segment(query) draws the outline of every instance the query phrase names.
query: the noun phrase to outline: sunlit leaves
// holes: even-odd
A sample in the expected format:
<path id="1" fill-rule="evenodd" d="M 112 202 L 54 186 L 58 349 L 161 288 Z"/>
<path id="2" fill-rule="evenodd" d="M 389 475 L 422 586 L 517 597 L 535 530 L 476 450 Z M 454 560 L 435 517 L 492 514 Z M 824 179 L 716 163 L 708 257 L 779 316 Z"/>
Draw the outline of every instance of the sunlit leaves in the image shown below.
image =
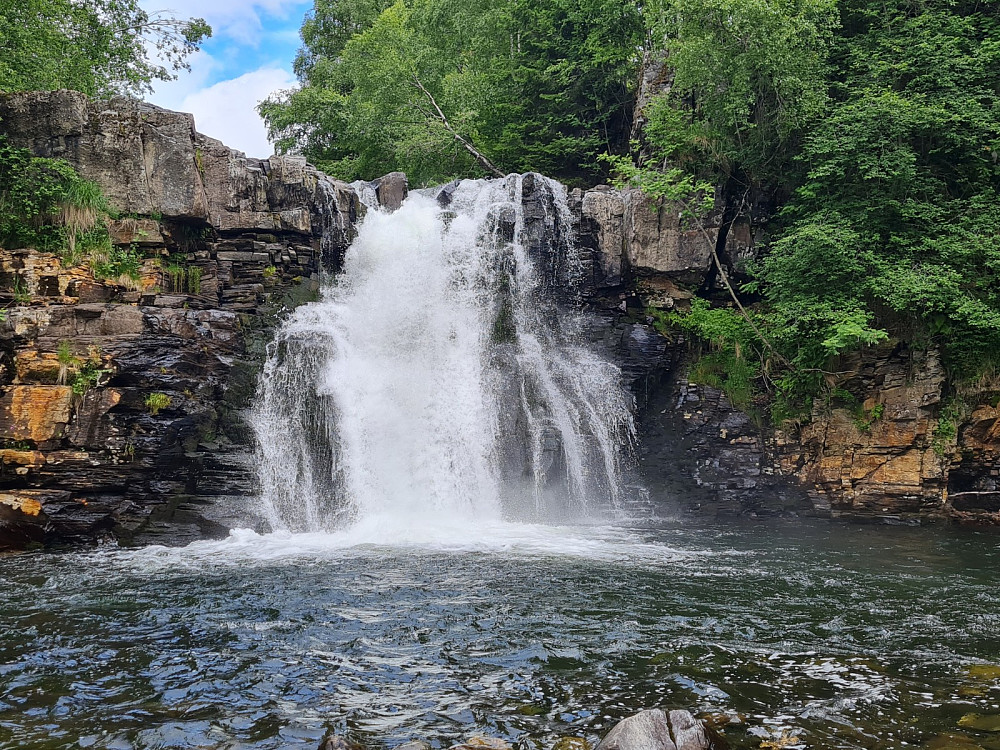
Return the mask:
<path id="1" fill-rule="evenodd" d="M 187 67 L 187 58 L 212 31 L 201 18 L 181 20 L 165 12 L 151 13 L 141 9 L 137 0 L 91 0 L 84 2 L 69 0 L 21 0 L 0 4 L 0 91 L 70 88 L 92 95 L 107 95 L 116 93 L 139 94 L 149 90 L 153 80 L 170 80 L 176 71 Z"/>
<path id="2" fill-rule="evenodd" d="M 267 101 L 260 108 L 282 151 L 296 150 L 343 178 L 371 178 L 390 170 L 405 170 L 416 184 L 484 173 L 480 165 L 460 146 L 414 81 L 416 77 L 438 104 L 452 128 L 505 171 L 539 170 L 566 179 L 584 180 L 601 172 L 595 156 L 609 148 L 621 149 L 627 137 L 642 26 L 636 5 L 618 0 L 410 0 L 392 4 L 375 0 L 319 0 L 302 30 L 305 44 L 296 68 L 303 86 Z M 315 105 L 329 96 L 320 91 L 336 91 L 337 115 L 333 118 Z"/>

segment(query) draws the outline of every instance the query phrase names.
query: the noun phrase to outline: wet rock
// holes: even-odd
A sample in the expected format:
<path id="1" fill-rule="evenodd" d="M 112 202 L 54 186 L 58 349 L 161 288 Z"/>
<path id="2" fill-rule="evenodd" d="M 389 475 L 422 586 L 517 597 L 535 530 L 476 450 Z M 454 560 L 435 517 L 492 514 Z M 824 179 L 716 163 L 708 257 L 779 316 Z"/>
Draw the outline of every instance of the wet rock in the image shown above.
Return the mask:
<path id="1" fill-rule="evenodd" d="M 435 197 L 436 201 L 440 207 L 445 208 L 450 205 L 454 198 L 454 195 L 462 180 L 455 180 L 440 188 Z"/>
<path id="2" fill-rule="evenodd" d="M 687 711 L 675 710 L 667 713 L 659 709 L 644 710 L 617 723 L 599 744 L 596 750 L 709 750 L 712 746 L 702 724 Z"/>
<path id="3" fill-rule="evenodd" d="M 961 717 L 958 722 L 959 726 L 965 728 L 983 732 L 1000 732 L 1000 714 L 986 714 L 970 713 Z"/>
<path id="4" fill-rule="evenodd" d="M 336 735 L 329 735 L 322 740 L 318 750 L 364 750 L 364 746 Z"/>
<path id="5" fill-rule="evenodd" d="M 581 204 L 581 219 L 594 223 L 595 247 L 599 255 L 597 264 L 598 274 L 597 282 L 599 286 L 617 286 L 623 283 L 624 268 L 626 261 L 626 233 L 625 214 L 627 205 L 625 197 L 617 191 L 594 189 L 583 194 Z"/>
<path id="6" fill-rule="evenodd" d="M 391 213 L 399 208 L 408 195 L 408 180 L 404 172 L 393 172 L 375 180 L 373 184 L 378 202 L 385 210 Z"/>
<path id="7" fill-rule="evenodd" d="M 481 736 L 473 736 L 462 742 L 451 746 L 448 750 L 512 750 L 511 745 L 503 739 Z"/>
<path id="8" fill-rule="evenodd" d="M 588 740 L 582 737 L 574 736 L 564 736 L 557 739 L 551 750 L 592 750 L 592 746 Z"/>
<path id="9" fill-rule="evenodd" d="M 48 447 L 60 438 L 70 421 L 73 393 L 71 387 L 54 385 L 19 385 L 8 388 L 0 399 L 0 432 L 6 439 L 16 441 L 29 441 L 42 449 Z"/>

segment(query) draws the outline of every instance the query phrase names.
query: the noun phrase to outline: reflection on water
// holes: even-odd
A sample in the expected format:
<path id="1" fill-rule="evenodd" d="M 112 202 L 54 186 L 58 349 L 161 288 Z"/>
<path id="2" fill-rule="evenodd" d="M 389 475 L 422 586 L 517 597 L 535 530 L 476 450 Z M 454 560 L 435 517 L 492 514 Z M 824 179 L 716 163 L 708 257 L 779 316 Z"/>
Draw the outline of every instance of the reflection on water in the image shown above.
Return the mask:
<path id="1" fill-rule="evenodd" d="M 479 732 L 547 749 L 558 735 L 598 737 L 614 722 L 642 706 L 683 707 L 713 717 L 736 747 L 753 747 L 785 730 L 812 748 L 997 747 L 990 735 L 957 725 L 966 713 L 1000 714 L 1000 667 L 1000 629 L 997 537 L 985 533 L 825 525 L 694 526 L 677 524 L 638 532 L 513 526 L 388 548 L 358 543 L 378 538 L 237 534 L 225 542 L 197 544 L 187 549 L 17 555 L 0 558 L 0 746 L 14 748 L 311 747 L 331 728 L 386 747 L 419 737 L 440 745 Z"/>

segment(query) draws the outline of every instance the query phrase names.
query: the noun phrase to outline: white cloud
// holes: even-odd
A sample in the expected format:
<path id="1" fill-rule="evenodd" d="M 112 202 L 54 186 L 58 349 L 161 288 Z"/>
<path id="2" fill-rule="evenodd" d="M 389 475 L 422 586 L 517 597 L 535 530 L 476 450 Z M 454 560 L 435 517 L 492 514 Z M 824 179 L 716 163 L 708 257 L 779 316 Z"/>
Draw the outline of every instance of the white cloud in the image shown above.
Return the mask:
<path id="1" fill-rule="evenodd" d="M 264 25 L 261 19 L 262 13 L 275 18 L 287 18 L 295 14 L 300 14 L 312 4 L 304 0 L 254 0 L 250 2 L 242 0 L 169 0 L 161 3 L 157 0 L 141 0 L 140 5 L 149 12 L 164 11 L 179 18 L 202 17 L 211 25 L 215 36 L 228 36 L 242 43 L 255 46 L 264 32 Z"/>
<path id="2" fill-rule="evenodd" d="M 289 71 L 275 67 L 264 67 L 189 93 L 173 108 L 194 114 L 197 130 L 253 157 L 263 158 L 269 156 L 273 150 L 268 140 L 264 123 L 256 111 L 256 105 L 276 90 L 291 88 L 295 83 L 295 78 Z M 154 103 L 165 106 L 159 96 L 154 95 L 149 99 Z"/>
<path id="3" fill-rule="evenodd" d="M 186 60 L 190 65 L 190 71 L 179 71 L 176 79 L 169 81 L 153 81 L 153 93 L 145 97 L 150 102 L 167 109 L 182 110 L 184 100 L 189 96 L 206 88 L 213 74 L 221 67 L 218 61 L 209 54 L 203 50 L 198 50 Z M 155 50 L 150 49 L 150 56 L 156 59 Z"/>

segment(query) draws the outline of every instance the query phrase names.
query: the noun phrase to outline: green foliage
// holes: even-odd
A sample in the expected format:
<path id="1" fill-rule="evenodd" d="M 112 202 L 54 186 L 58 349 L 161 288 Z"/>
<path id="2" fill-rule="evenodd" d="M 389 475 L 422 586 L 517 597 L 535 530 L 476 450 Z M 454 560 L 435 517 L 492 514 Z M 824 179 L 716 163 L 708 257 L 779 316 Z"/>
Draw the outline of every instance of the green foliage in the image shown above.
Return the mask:
<path id="1" fill-rule="evenodd" d="M 0 135 L 0 247 L 15 248 L 32 246 L 42 249 L 60 248 L 65 244 L 65 229 L 57 223 L 56 218 L 62 204 L 70 199 L 72 187 L 79 178 L 68 164 L 57 160 L 34 157 L 28 150 L 14 147 L 5 136 Z"/>
<path id="2" fill-rule="evenodd" d="M 0 92 L 69 88 L 100 97 L 116 93 L 140 94 L 150 90 L 152 81 L 174 79 L 176 70 L 187 69 L 186 59 L 212 31 L 202 18 L 180 20 L 164 12 L 146 12 L 136 0 L 19 0 L 0 4 Z"/>
<path id="3" fill-rule="evenodd" d="M 674 77 L 670 92 L 646 112 L 651 123 L 646 133 L 658 157 L 667 157 L 697 173 L 724 177 L 735 174 L 752 175 L 755 180 L 779 174 L 797 132 L 821 112 L 826 104 L 827 53 L 837 21 L 836 0 L 655 0 L 643 7 L 653 39 L 662 39 Z"/>
<path id="4" fill-rule="evenodd" d="M 665 313 L 653 311 L 654 325 L 662 332 L 671 329 L 688 333 L 708 346 L 708 350 L 697 357 L 688 375 L 692 382 L 708 385 L 722 390 L 735 407 L 749 411 L 760 391 L 759 385 L 765 360 L 765 355 L 749 322 L 737 312 L 728 308 L 712 308 L 707 301 L 695 298 L 688 313 L 673 312 Z"/>
<path id="5" fill-rule="evenodd" d="M 707 185 L 724 185 L 731 204 L 748 191 L 764 191 L 785 204 L 768 228 L 771 238 L 743 291 L 758 301 L 754 320 L 766 341 L 753 346 L 778 355 L 765 358 L 765 380 L 773 394 L 775 418 L 801 417 L 824 389 L 846 353 L 893 338 L 918 348 L 940 347 L 946 364 L 958 378 L 974 378 L 996 365 L 1000 342 L 1000 148 L 1000 2 L 876 0 L 659 0 L 644 7 L 650 27 L 665 38 L 674 80 L 670 91 L 649 105 L 643 163 L 610 157 L 621 180 L 682 205 L 695 226 L 699 221 L 698 195 L 708 196 Z M 870 429 L 875 413 L 859 416 L 859 423 Z"/>
<path id="6" fill-rule="evenodd" d="M 197 266 L 188 266 L 184 260 L 175 257 L 171 259 L 165 270 L 170 282 L 171 292 L 178 293 L 200 294 L 201 290 L 202 269 Z"/>
<path id="7" fill-rule="evenodd" d="M 82 397 L 92 387 L 98 384 L 101 378 L 111 371 L 101 367 L 102 363 L 99 350 L 93 347 L 86 361 L 74 355 L 70 343 L 62 340 L 57 347 L 57 360 L 59 364 L 57 384 L 69 384 L 75 397 Z M 71 370 L 73 377 L 68 377 Z"/>
<path id="8" fill-rule="evenodd" d="M 961 404 L 955 400 L 943 403 L 939 411 L 937 424 L 932 434 L 931 443 L 932 448 L 936 455 L 942 458 L 946 455 L 948 448 L 953 445 L 958 433 L 958 426 L 964 411 Z"/>
<path id="9" fill-rule="evenodd" d="M 534 169 L 572 180 L 588 180 L 601 171 L 594 159 L 599 152 L 623 148 L 628 131 L 638 48 L 643 36 L 640 14 L 634 2 L 615 0 L 400 0 L 394 4 L 377 0 L 318 0 L 303 27 L 304 46 L 295 67 L 302 87 L 267 100 L 260 108 L 281 151 L 300 150 L 325 170 L 345 179 L 369 178 L 401 168 L 418 184 L 483 173 L 484 165 L 463 145 L 463 140 L 505 171 Z"/>
<path id="10" fill-rule="evenodd" d="M 147 395 L 144 403 L 150 415 L 155 416 L 162 410 L 170 407 L 172 403 L 172 399 L 167 395 L 159 392 L 155 392 Z"/>
<path id="11" fill-rule="evenodd" d="M 884 405 L 880 403 L 876 404 L 869 410 L 851 393 L 839 388 L 832 388 L 827 395 L 828 406 L 840 405 L 852 413 L 854 426 L 861 432 L 868 433 L 872 426 L 884 416 Z"/>
<path id="12" fill-rule="evenodd" d="M 64 340 L 59 343 L 57 349 L 57 359 L 60 365 L 71 366 L 73 365 L 78 361 L 72 353 L 69 342 Z"/>
<path id="13" fill-rule="evenodd" d="M 172 259 L 170 263 L 165 269 L 170 281 L 172 292 L 179 293 L 184 291 L 187 274 L 187 268 L 179 261 Z"/>
<path id="14" fill-rule="evenodd" d="M 78 397 L 82 397 L 92 387 L 98 384 L 102 376 L 108 373 L 108 370 L 99 368 L 99 363 L 88 361 L 82 365 L 70 382 L 73 394 Z"/>
<path id="15" fill-rule="evenodd" d="M 4 450 L 25 451 L 33 450 L 33 445 L 27 441 L 17 441 L 8 439 L 4 439 L 0 445 Z"/>
<path id="16" fill-rule="evenodd" d="M 132 289 L 137 289 L 141 273 L 142 257 L 136 246 L 121 247 L 113 245 L 108 241 L 89 251 L 90 266 L 95 278 L 103 280 L 110 280 L 119 285 Z"/>
<path id="17" fill-rule="evenodd" d="M 807 168 L 794 197 L 782 214 L 787 226 L 761 273 L 768 298 L 786 319 L 805 300 L 815 311 L 812 329 L 791 337 L 815 349 L 842 350 L 892 335 L 940 345 L 953 369 L 969 373 L 1000 345 L 1000 216 L 996 210 L 1000 173 L 994 149 L 1000 140 L 1000 46 L 995 42 L 1000 28 L 997 3 L 930 3 L 917 7 L 903 1 L 877 4 L 853 0 L 841 4 L 844 26 L 836 51 L 842 70 L 840 80 L 831 81 L 832 102 L 827 112 L 806 132 L 798 159 Z"/>
<path id="18" fill-rule="evenodd" d="M 15 304 L 20 305 L 25 305 L 31 303 L 32 297 L 29 291 L 27 284 L 24 279 L 19 276 L 15 275 L 12 280 L 11 291 Z"/>

